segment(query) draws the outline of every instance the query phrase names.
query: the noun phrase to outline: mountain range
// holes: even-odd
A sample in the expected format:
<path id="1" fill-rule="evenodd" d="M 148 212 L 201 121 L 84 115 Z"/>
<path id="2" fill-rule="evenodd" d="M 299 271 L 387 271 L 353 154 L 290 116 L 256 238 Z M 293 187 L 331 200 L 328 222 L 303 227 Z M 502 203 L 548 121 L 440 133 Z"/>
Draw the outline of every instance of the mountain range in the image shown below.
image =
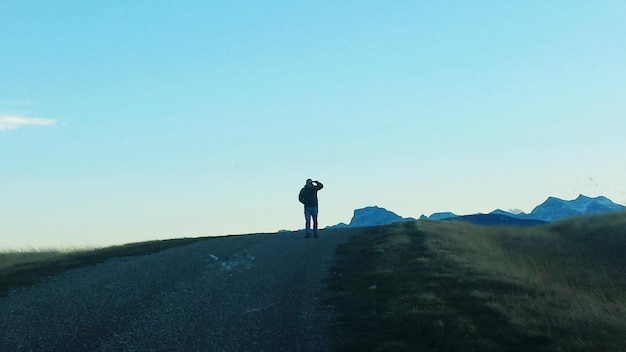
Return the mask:
<path id="1" fill-rule="evenodd" d="M 419 219 L 440 220 L 450 220 L 465 221 L 483 225 L 499 225 L 532 226 L 580 215 L 605 213 L 626 210 L 625 206 L 615 203 L 603 196 L 593 198 L 582 195 L 573 200 L 564 200 L 554 197 L 548 197 L 546 201 L 537 206 L 529 213 L 513 213 L 497 209 L 488 214 L 481 214 L 459 215 L 449 212 L 434 213 L 428 217 L 422 215 Z M 358 227 L 382 225 L 400 221 L 416 220 L 412 218 L 404 218 L 389 210 L 376 206 L 369 206 L 364 208 L 354 210 L 354 214 L 349 224 L 341 223 L 331 227 Z"/>

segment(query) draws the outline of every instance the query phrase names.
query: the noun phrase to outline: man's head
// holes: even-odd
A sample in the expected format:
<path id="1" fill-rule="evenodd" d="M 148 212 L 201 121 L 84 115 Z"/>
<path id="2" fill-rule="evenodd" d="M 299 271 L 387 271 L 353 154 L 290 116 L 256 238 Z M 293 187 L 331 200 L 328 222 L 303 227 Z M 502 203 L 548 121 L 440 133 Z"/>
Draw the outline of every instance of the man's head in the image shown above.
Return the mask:
<path id="1" fill-rule="evenodd" d="M 312 186 L 313 183 L 312 178 L 311 180 L 310 178 L 306 180 L 306 186 L 310 186 L 308 187 Z"/>

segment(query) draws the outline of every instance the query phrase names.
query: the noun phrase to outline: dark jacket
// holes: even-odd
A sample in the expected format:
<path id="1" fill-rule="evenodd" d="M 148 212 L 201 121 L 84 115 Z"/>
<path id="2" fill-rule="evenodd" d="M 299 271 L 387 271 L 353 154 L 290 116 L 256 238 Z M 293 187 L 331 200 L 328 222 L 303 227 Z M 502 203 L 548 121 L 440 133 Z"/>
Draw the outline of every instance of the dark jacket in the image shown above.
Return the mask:
<path id="1" fill-rule="evenodd" d="M 318 207 L 318 201 L 317 192 L 323 188 L 323 184 L 317 181 L 314 185 L 310 186 L 304 186 L 301 190 L 299 194 L 299 201 L 306 207 Z"/>

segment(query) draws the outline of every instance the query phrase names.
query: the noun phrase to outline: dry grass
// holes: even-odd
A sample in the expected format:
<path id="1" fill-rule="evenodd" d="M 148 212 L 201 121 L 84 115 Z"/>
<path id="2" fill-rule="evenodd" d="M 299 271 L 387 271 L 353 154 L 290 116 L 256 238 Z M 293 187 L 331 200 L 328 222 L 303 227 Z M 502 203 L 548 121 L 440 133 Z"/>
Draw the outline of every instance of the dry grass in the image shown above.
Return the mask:
<path id="1" fill-rule="evenodd" d="M 427 241 L 431 249 L 484 273 L 521 285 L 528 293 L 514 292 L 491 298 L 491 306 L 509 317 L 514 324 L 535 334 L 543 334 L 549 337 L 562 337 L 563 347 L 570 350 L 598 347 L 597 340 L 614 341 L 616 349 L 621 338 L 616 332 L 626 335 L 626 213 L 580 217 L 536 228 L 482 228 L 465 224 L 455 224 L 458 230 L 445 232 L 435 224 L 424 226 L 430 235 Z M 626 343 L 626 337 L 621 342 Z"/>
<path id="2" fill-rule="evenodd" d="M 329 284 L 336 292 L 343 315 L 339 324 L 347 339 L 341 350 L 428 351 L 626 351 L 626 213 L 580 217 L 534 228 L 484 227 L 461 222 L 421 221 L 365 229 L 351 243 L 339 249 L 335 273 Z"/>
<path id="3" fill-rule="evenodd" d="M 95 248 L 93 249 L 31 249 L 11 250 L 7 250 L 0 252 L 0 271 L 7 270 L 25 265 L 36 263 L 60 260 L 67 257 L 86 252 L 96 250 Z"/>

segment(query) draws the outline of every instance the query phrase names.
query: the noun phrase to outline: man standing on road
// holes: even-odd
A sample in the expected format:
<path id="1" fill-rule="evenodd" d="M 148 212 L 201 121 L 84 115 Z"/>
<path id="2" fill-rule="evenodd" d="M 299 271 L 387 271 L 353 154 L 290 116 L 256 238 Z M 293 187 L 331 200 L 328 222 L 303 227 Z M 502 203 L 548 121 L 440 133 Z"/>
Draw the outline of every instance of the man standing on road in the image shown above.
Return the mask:
<path id="1" fill-rule="evenodd" d="M 314 181 L 310 179 L 306 179 L 306 185 L 301 190 L 299 194 L 299 200 L 304 206 L 306 234 L 305 238 L 310 238 L 311 234 L 311 217 L 313 220 L 313 235 L 316 239 L 318 236 L 317 232 L 318 228 L 318 201 L 317 192 L 323 188 L 323 184 L 318 181 Z"/>

